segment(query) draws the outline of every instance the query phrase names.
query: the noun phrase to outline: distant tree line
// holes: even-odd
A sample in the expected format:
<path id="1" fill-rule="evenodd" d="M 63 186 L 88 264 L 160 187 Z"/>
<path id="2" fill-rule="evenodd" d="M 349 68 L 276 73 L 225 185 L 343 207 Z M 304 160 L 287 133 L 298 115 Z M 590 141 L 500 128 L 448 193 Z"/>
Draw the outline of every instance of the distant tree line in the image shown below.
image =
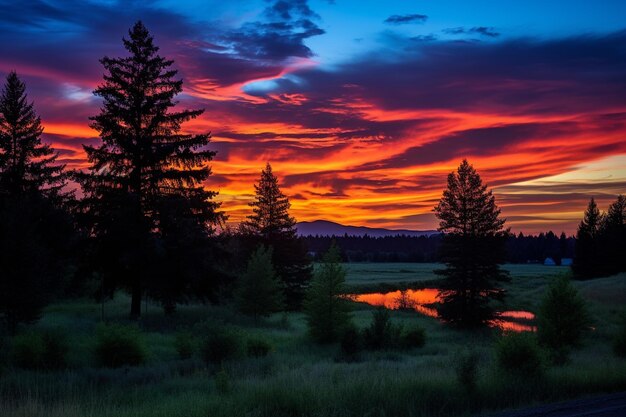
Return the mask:
<path id="1" fill-rule="evenodd" d="M 403 235 L 379 237 L 363 236 L 329 236 L 309 235 L 302 238 L 314 259 L 319 260 L 334 240 L 341 249 L 343 260 L 347 262 L 407 262 L 426 263 L 441 262 L 441 256 L 440 249 L 442 241 L 442 234 L 433 234 L 428 236 L 409 236 Z M 536 235 L 508 234 L 506 241 L 506 263 L 543 263 L 546 258 L 552 258 L 558 265 L 563 258 L 574 258 L 575 237 L 567 236 L 563 233 L 558 236 L 550 231 Z"/>

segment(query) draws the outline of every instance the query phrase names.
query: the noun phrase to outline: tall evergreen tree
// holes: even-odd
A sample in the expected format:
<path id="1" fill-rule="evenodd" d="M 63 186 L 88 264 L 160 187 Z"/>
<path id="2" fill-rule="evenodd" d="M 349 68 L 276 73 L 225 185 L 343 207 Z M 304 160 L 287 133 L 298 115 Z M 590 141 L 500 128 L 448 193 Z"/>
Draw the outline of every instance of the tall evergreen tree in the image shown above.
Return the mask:
<path id="1" fill-rule="evenodd" d="M 490 300 L 502 300 L 505 291 L 498 287 L 498 282 L 508 280 L 508 274 L 498 266 L 505 261 L 505 246 L 508 233 L 503 228 L 505 220 L 500 218 L 500 212 L 493 195 L 482 182 L 480 176 L 467 160 L 463 160 L 457 171 L 449 174 L 447 187 L 439 203 L 433 210 L 440 221 L 438 230 L 444 233 L 441 251 L 442 259 L 446 265 L 445 270 L 435 271 L 445 278 L 439 295 L 441 300 L 438 310 L 441 317 L 450 322 L 464 327 L 480 325 L 493 317 L 493 308 Z"/>
<path id="2" fill-rule="evenodd" d="M 609 276 L 620 272 L 626 272 L 626 257 L 623 256 L 626 251 L 626 196 L 620 194 L 614 203 L 610 205 L 601 227 L 601 237 L 600 242 L 604 256 L 606 271 Z"/>
<path id="3" fill-rule="evenodd" d="M 56 164 L 57 154 L 48 144 L 42 143 L 41 138 L 43 130 L 40 118 L 35 112 L 33 102 L 29 103 L 25 90 L 25 85 L 19 78 L 15 72 L 10 72 L 6 79 L 6 83 L 0 96 L 0 192 L 14 195 L 34 192 L 49 197 L 57 195 L 66 184 L 67 176 L 64 172 L 65 165 Z"/>
<path id="4" fill-rule="evenodd" d="M 579 225 L 576 238 L 575 255 L 574 262 L 572 267 L 575 277 L 581 279 L 595 277 L 603 275 L 604 267 L 601 255 L 598 247 L 603 217 L 594 199 L 592 197 L 584 214 L 584 218 Z"/>
<path id="5" fill-rule="evenodd" d="M 283 296 L 281 288 L 272 264 L 272 250 L 264 247 L 260 246 L 252 255 L 248 262 L 246 271 L 241 275 L 239 285 L 236 291 L 235 296 L 239 310 L 245 314 L 253 316 L 256 322 L 259 316 L 266 316 L 273 312 L 279 311 L 283 305 Z"/>
<path id="6" fill-rule="evenodd" d="M 317 341 L 321 343 L 327 343 L 339 340 L 343 332 L 350 325 L 350 305 L 348 300 L 342 297 L 347 292 L 345 286 L 346 271 L 341 264 L 341 259 L 338 246 L 333 242 L 329 250 L 325 255 L 321 264 L 315 274 L 307 295 L 305 303 L 305 308 L 310 335 Z"/>
<path id="7" fill-rule="evenodd" d="M 173 62 L 158 55 L 158 48 L 142 23 L 137 22 L 123 41 L 129 56 L 118 58 L 104 57 L 101 62 L 105 69 L 104 82 L 93 93 L 103 99 L 103 105 L 99 114 L 92 118 L 92 127 L 99 132 L 102 142 L 100 146 L 84 146 L 91 166 L 89 172 L 77 175 L 85 193 L 84 206 L 93 236 L 97 239 L 97 257 L 112 289 L 121 283 L 131 291 L 131 317 L 139 317 L 142 294 L 156 282 L 160 282 L 158 294 L 163 294 L 163 287 L 178 292 L 185 286 L 179 283 L 185 281 L 184 270 L 165 278 L 155 259 L 168 259 L 162 249 L 167 247 L 167 239 L 174 234 L 170 231 L 180 222 L 194 224 L 188 230 L 206 235 L 213 233 L 213 226 L 222 220 L 223 215 L 217 211 L 220 205 L 212 200 L 216 192 L 204 190 L 202 184 L 212 172 L 207 164 L 216 154 L 207 148 L 211 134 L 188 134 L 181 132 L 182 124 L 201 115 L 203 110 L 176 109 L 175 96 L 182 92 L 182 80 L 176 79 L 177 71 L 171 68 Z M 180 295 L 167 290 L 168 299 L 163 301 L 169 305 Z M 163 280 L 177 280 L 181 282 L 171 286 L 163 285 Z"/>
<path id="8" fill-rule="evenodd" d="M 68 270 L 69 244 L 73 236 L 72 222 L 62 204 L 67 196 L 62 191 L 66 178 L 63 165 L 56 164 L 57 153 L 48 145 L 41 142 L 42 129 L 40 118 L 36 115 L 33 104 L 28 102 L 24 84 L 13 71 L 8 76 L 0 97 L 0 313 L 13 333 L 19 323 L 36 321 L 43 308 L 58 291 L 58 284 Z"/>
<path id="9" fill-rule="evenodd" d="M 242 231 L 253 239 L 251 240 L 255 246 L 260 243 L 273 248 L 273 263 L 283 284 L 287 308 L 296 309 L 300 308 L 306 289 L 311 278 L 311 265 L 304 242 L 296 236 L 295 219 L 288 214 L 290 206 L 288 198 L 283 194 L 278 185 L 278 180 L 272 171 L 271 166 L 268 162 L 261 174 L 259 183 L 255 185 L 255 200 L 250 203 L 254 213 L 242 224 Z"/>

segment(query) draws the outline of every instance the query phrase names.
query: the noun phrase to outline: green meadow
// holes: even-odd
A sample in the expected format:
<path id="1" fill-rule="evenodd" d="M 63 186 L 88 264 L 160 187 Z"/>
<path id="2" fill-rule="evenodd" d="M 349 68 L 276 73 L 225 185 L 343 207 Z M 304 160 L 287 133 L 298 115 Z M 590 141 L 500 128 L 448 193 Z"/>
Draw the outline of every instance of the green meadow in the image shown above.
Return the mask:
<path id="1" fill-rule="evenodd" d="M 582 346 L 572 352 L 570 363 L 560 366 L 549 366 L 539 378 L 508 374 L 495 365 L 494 345 L 500 331 L 494 328 L 471 332 L 452 329 L 435 319 L 410 311 L 391 311 L 393 322 L 407 327 L 420 326 L 427 332 L 424 347 L 405 350 L 363 351 L 356 360 L 343 360 L 338 344 L 321 346 L 309 341 L 305 317 L 300 313 L 277 314 L 257 322 L 240 314 L 226 301 L 221 305 L 181 305 L 174 316 L 165 316 L 159 306 L 147 302 L 138 325 L 148 355 L 144 364 L 110 369 L 97 366 L 94 356 L 95 331 L 103 316 L 107 322 L 127 323 L 129 300 L 122 292 L 103 306 L 91 300 L 75 300 L 49 305 L 39 322 L 28 329 L 39 331 L 52 329 L 63 333 L 69 343 L 67 370 L 23 370 L 13 366 L 9 358 L 11 340 L 5 335 L 2 342 L 2 366 L 0 370 L 0 416 L 98 416 L 147 416 L 443 416 L 482 413 L 552 401 L 626 389 L 626 360 L 614 356 L 611 341 L 619 323 L 619 315 L 626 303 L 626 273 L 611 277 L 574 283 L 587 302 L 593 321 Z M 177 334 L 186 330 L 194 340 L 201 340 L 203 331 L 212 323 L 220 323 L 236 330 L 241 337 L 264 338 L 271 347 L 268 355 L 259 357 L 244 355 L 217 365 L 204 363 L 197 351 L 189 358 L 181 360 L 176 347 Z M 348 284 L 353 292 L 435 286 L 437 277 L 433 272 L 437 264 L 347 264 Z M 556 275 L 569 273 L 567 268 L 532 265 L 506 265 L 513 279 L 506 286 L 508 297 L 503 309 L 535 312 L 548 283 Z M 459 358 L 471 350 L 478 359 L 476 387 L 471 391 L 457 381 L 456 368 Z M 374 306 L 354 303 L 353 321 L 360 329 L 369 326 Z"/>

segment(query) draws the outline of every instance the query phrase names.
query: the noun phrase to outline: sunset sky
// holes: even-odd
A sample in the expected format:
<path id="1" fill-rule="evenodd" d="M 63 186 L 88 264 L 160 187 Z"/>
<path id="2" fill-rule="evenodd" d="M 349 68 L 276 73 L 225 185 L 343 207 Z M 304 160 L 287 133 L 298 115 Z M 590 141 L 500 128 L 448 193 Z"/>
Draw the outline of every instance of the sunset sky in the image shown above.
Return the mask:
<path id="1" fill-rule="evenodd" d="M 218 151 L 207 187 L 217 190 L 232 224 L 248 214 L 253 185 L 265 163 L 270 162 L 292 204 L 292 213 L 299 221 L 325 219 L 345 224 L 395 228 L 432 229 L 437 226 L 432 210 L 442 193 L 447 174 L 467 157 L 494 191 L 508 224 L 514 232 L 563 231 L 573 233 L 589 198 L 595 196 L 603 210 L 620 193 L 626 193 L 626 2 L 622 0 L 583 1 L 395 0 L 262 0 L 134 1 L 94 0 L 0 1 L 0 76 L 14 69 L 23 80 L 45 127 L 45 139 L 54 145 L 69 168 L 86 167 L 82 144 L 98 143 L 97 133 L 88 127 L 88 117 L 98 113 L 100 102 L 91 92 L 102 81 L 101 57 L 126 55 L 121 39 L 136 20 L 143 20 L 165 57 L 172 58 L 184 82 L 184 94 L 178 96 L 182 106 L 207 109 L 202 117 L 186 125 L 188 131 L 213 133 L 212 147 Z"/>

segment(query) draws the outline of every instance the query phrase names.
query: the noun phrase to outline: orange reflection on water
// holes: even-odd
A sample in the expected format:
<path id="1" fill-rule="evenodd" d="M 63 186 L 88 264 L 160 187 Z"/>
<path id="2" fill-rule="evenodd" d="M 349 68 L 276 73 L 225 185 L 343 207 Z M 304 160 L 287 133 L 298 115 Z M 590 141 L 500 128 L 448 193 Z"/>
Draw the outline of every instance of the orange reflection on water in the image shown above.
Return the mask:
<path id="1" fill-rule="evenodd" d="M 438 317 L 437 311 L 433 308 L 425 305 L 436 303 L 439 291 L 436 289 L 422 289 L 416 290 L 397 291 L 386 293 L 381 293 L 359 294 L 354 297 L 355 301 L 365 303 L 376 306 L 383 306 L 390 309 L 413 309 L 425 315 L 432 317 Z"/>
<path id="2" fill-rule="evenodd" d="M 357 294 L 349 297 L 356 302 L 362 302 L 376 306 L 383 306 L 389 309 L 409 309 L 414 310 L 424 315 L 437 318 L 439 313 L 431 305 L 438 302 L 439 289 L 434 288 L 426 288 L 428 289 L 396 291 L 385 293 L 379 293 Z M 529 331 L 536 331 L 536 327 L 532 323 L 536 317 L 532 312 L 524 311 L 505 311 L 497 313 L 497 318 L 488 322 L 489 326 L 493 327 L 497 327 L 504 331 L 520 332 Z"/>

